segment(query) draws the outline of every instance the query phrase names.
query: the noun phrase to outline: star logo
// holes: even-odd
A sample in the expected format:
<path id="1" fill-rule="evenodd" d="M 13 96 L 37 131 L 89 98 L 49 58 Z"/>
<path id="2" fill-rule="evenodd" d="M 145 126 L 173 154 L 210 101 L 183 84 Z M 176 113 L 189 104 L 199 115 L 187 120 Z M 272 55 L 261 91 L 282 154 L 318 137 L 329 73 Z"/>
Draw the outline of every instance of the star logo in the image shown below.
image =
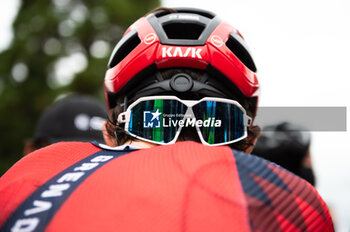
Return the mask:
<path id="1" fill-rule="evenodd" d="M 160 115 L 163 113 L 159 112 L 159 109 L 155 110 L 157 111 L 144 111 L 144 119 L 143 124 L 144 128 L 160 128 L 161 124 L 160 123 Z"/>
<path id="2" fill-rule="evenodd" d="M 151 113 L 153 116 L 151 120 L 152 121 L 155 119 L 159 120 L 159 116 L 162 114 L 159 112 L 159 109 L 157 109 L 156 112 Z"/>

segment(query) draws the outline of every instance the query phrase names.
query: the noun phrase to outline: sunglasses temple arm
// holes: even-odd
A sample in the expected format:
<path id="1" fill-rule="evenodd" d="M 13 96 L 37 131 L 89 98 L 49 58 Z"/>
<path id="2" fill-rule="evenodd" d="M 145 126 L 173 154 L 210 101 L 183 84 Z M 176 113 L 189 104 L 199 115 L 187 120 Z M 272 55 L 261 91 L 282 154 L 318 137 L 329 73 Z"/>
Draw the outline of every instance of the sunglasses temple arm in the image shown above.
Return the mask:
<path id="1" fill-rule="evenodd" d="M 118 123 L 123 124 L 121 123 L 125 123 L 129 121 L 130 113 L 126 112 L 123 112 L 118 115 L 118 120 L 117 118 Z"/>
<path id="2" fill-rule="evenodd" d="M 247 126 L 251 126 L 252 124 L 252 118 L 250 116 L 246 115 L 244 115 L 244 124 Z"/>

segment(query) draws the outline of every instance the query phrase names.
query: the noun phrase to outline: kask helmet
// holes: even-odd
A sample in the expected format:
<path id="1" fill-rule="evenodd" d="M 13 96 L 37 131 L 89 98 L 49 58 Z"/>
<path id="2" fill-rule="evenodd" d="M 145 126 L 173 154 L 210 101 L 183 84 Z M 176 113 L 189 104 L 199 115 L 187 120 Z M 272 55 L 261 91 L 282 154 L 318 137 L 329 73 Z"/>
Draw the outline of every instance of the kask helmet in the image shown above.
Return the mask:
<path id="1" fill-rule="evenodd" d="M 221 21 L 216 15 L 210 12 L 191 8 L 176 8 L 167 10 L 161 9 L 141 18 L 129 27 L 113 51 L 108 66 L 104 83 L 106 100 L 108 109 L 115 107 L 117 97 L 133 93 L 134 98 L 155 94 L 163 91 L 177 92 L 196 91 L 206 93 L 210 92 L 216 96 L 220 96 L 221 90 L 225 89 L 244 98 L 250 98 L 255 100 L 251 110 L 255 112 L 256 108 L 259 85 L 256 75 L 256 67 L 242 36 L 237 30 L 225 22 Z M 185 68 L 201 70 L 207 75 L 200 82 L 191 80 L 189 76 L 174 77 L 170 80 L 164 81 L 157 71 L 171 68 Z M 154 77 L 149 79 L 149 75 Z"/>

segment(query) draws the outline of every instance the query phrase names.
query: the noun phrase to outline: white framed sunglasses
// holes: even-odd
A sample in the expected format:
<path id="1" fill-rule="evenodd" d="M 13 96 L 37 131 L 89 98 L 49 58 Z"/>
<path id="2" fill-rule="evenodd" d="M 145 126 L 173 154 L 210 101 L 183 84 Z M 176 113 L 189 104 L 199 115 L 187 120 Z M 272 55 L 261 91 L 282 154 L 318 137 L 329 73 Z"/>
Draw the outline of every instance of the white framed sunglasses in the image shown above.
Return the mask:
<path id="1" fill-rule="evenodd" d="M 236 101 L 227 99 L 211 97 L 206 97 L 199 100 L 182 100 L 175 96 L 149 96 L 140 98 L 127 107 L 126 111 L 119 114 L 118 119 L 119 124 L 125 123 L 124 129 L 129 134 L 141 140 L 157 144 L 172 144 L 176 142 L 183 127 L 194 127 L 196 130 L 200 139 L 203 144 L 213 146 L 230 144 L 241 140 L 247 137 L 247 128 L 252 124 L 252 119 L 246 113 L 245 109 Z"/>

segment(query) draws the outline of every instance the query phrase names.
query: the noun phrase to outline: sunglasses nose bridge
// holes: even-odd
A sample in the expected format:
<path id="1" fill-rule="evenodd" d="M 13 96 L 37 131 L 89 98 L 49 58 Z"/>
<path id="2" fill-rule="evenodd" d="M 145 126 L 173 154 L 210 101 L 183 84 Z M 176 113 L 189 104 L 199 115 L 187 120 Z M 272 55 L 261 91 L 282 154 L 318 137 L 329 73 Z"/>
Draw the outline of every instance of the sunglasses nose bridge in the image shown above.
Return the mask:
<path id="1" fill-rule="evenodd" d="M 189 106 L 190 104 L 187 105 L 187 109 L 185 115 L 183 119 L 185 121 L 189 119 L 194 119 L 196 122 L 197 118 L 196 118 L 194 113 L 192 107 L 193 106 L 197 104 L 199 102 L 193 102 L 193 104 L 191 104 L 191 106 Z M 203 138 L 203 137 L 202 133 L 200 129 L 196 123 L 194 123 L 194 128 L 196 131 L 201 142 L 206 144 L 206 142 Z M 180 129 L 182 129 L 181 127 Z"/>
<path id="2" fill-rule="evenodd" d="M 186 118 L 190 115 L 194 116 L 193 113 L 193 111 L 191 107 L 187 107 L 184 117 L 185 118 Z"/>
<path id="3" fill-rule="evenodd" d="M 199 103 L 200 103 L 200 101 L 196 101 L 186 100 L 186 102 L 185 100 L 183 104 L 190 108 L 191 108 L 195 105 Z"/>
<path id="4" fill-rule="evenodd" d="M 181 103 L 187 107 L 185 114 L 184 120 L 186 118 L 195 118 L 195 117 L 192 107 L 198 104 L 200 101 L 185 100 L 184 99 Z M 190 116 L 192 117 L 189 117 Z"/>

